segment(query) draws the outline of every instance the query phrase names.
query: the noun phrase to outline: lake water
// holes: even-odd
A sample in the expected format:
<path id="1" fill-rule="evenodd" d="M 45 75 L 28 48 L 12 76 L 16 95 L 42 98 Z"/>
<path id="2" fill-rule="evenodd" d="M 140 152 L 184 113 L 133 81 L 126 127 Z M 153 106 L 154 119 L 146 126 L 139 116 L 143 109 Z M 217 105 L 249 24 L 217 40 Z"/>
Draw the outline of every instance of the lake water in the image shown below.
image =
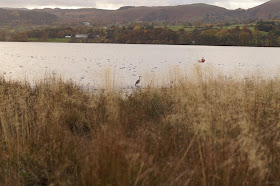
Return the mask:
<path id="1" fill-rule="evenodd" d="M 50 43 L 12 43 L 0 42 L 0 74 L 7 78 L 30 81 L 31 83 L 48 75 L 53 74 L 60 74 L 65 80 L 70 79 L 82 85 L 89 85 L 95 87 L 104 87 L 104 84 L 113 84 L 118 87 L 133 87 L 138 76 L 142 76 L 141 84 L 147 84 L 154 78 L 163 79 L 168 76 L 172 76 L 172 69 L 175 74 L 179 71 L 184 73 L 188 73 L 196 66 L 200 65 L 204 69 L 210 68 L 215 69 L 227 77 L 233 74 L 238 73 L 245 75 L 261 73 L 273 78 L 278 77 L 278 73 L 280 68 L 280 62 L 278 58 L 280 53 L 280 48 L 264 48 L 242 47 L 192 46 L 147 45 L 100 44 Z M 197 61 L 203 57 L 206 59 L 206 63 L 200 64 Z"/>

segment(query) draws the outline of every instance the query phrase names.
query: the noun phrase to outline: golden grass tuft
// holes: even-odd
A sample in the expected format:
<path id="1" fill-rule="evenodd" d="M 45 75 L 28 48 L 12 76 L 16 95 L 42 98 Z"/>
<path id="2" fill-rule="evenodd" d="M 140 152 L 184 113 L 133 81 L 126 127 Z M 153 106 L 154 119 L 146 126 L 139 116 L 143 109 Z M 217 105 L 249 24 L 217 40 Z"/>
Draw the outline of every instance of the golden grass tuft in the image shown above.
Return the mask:
<path id="1" fill-rule="evenodd" d="M 250 78 L 245 80 L 227 79 L 218 76 L 214 73 L 204 73 L 200 67 L 196 66 L 191 75 L 184 77 L 179 69 L 172 69 L 174 73 L 170 73 L 170 80 L 164 79 L 168 86 L 161 88 L 150 86 L 126 95 L 111 88 L 113 83 L 106 80 L 106 91 L 102 93 L 91 92 L 83 89 L 71 82 L 66 82 L 56 78 L 52 78 L 39 82 L 34 87 L 26 83 L 7 81 L 1 77 L 0 82 L 0 183 L 4 185 L 152 185 L 253 185 L 280 184 L 280 86 L 280 81 L 261 78 L 256 79 Z M 105 77 L 110 77 L 108 72 Z"/>

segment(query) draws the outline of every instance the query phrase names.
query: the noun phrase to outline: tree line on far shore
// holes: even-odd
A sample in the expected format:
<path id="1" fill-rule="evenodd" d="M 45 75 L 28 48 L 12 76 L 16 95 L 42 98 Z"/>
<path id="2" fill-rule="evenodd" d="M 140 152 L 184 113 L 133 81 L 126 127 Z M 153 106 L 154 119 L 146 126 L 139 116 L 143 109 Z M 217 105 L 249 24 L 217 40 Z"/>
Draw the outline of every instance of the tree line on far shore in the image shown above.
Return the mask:
<path id="1" fill-rule="evenodd" d="M 126 26 L 118 26 L 114 25 L 109 27 L 102 27 L 96 28 L 83 26 L 79 27 L 66 27 L 50 28 L 38 29 L 22 32 L 10 34 L 4 31 L 0 31 L 0 41 L 47 41 L 50 39 L 61 39 L 71 35 L 71 39 L 65 41 L 74 42 L 112 43 L 141 44 L 159 44 L 182 45 L 189 45 L 193 44 L 198 45 L 209 45 L 232 46 L 280 46 L 280 23 L 272 21 L 261 21 L 256 23 L 253 29 L 249 28 L 245 25 L 229 29 L 222 27 L 215 27 L 212 25 L 207 25 L 203 27 L 196 27 L 191 31 L 187 31 L 183 28 L 175 31 L 167 27 L 155 27 L 152 25 L 139 25 L 133 24 Z M 76 38 L 75 34 L 86 34 L 87 38 Z"/>

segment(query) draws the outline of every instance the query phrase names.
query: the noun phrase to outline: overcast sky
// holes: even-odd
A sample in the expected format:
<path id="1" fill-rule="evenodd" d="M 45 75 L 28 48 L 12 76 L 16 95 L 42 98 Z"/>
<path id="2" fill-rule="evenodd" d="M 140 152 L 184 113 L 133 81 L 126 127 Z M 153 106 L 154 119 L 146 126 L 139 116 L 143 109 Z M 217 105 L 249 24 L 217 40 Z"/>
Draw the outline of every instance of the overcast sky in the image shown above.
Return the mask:
<path id="1" fill-rule="evenodd" d="M 77 8 L 86 7 L 106 9 L 116 9 L 122 6 L 156 6 L 177 5 L 197 3 L 205 3 L 219 6 L 224 7 L 228 9 L 233 9 L 242 8 L 247 9 L 261 4 L 270 0 L 0 0 L 0 7 L 6 7 L 29 8 L 43 8 L 48 7 L 55 8 L 53 7 L 68 8 Z"/>

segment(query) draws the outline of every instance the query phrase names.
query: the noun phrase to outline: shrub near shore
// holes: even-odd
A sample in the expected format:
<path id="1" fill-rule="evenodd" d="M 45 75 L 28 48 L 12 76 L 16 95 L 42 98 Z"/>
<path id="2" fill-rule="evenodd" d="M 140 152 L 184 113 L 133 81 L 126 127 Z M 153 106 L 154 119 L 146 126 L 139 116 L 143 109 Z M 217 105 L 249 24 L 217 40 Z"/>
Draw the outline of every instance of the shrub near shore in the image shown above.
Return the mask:
<path id="1" fill-rule="evenodd" d="M 222 78 L 210 78 L 206 81 L 202 79 L 195 81 L 191 78 L 183 78 L 175 83 L 169 88 L 145 88 L 125 96 L 121 93 L 112 90 L 99 93 L 87 91 L 72 83 L 52 78 L 38 83 L 33 87 L 26 83 L 8 81 L 2 78 L 0 82 L 0 183 L 4 185 L 46 185 L 50 184 L 59 185 L 253 185 L 280 184 L 279 163 L 280 117 L 279 113 L 280 105 L 280 82 L 276 80 L 257 79 L 249 79 L 245 81 L 229 80 Z"/>

